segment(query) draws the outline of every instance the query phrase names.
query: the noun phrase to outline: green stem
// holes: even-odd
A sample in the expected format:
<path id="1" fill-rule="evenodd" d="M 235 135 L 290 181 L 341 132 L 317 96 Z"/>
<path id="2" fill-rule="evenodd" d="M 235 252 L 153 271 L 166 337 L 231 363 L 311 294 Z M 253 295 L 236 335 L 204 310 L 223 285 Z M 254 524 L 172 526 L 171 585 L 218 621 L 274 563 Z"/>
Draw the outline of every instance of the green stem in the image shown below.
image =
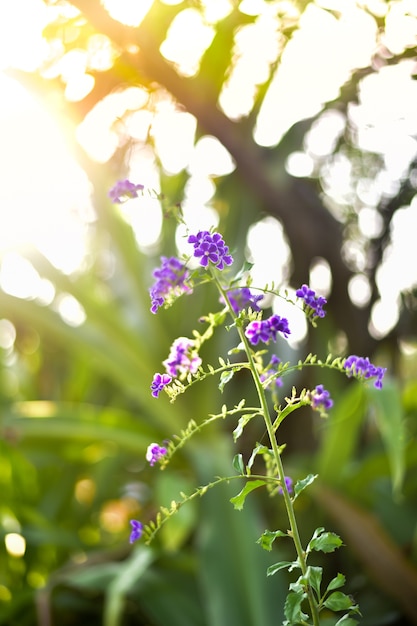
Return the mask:
<path id="1" fill-rule="evenodd" d="M 265 425 L 272 448 L 278 471 L 278 477 L 281 483 L 282 493 L 289 521 L 291 534 L 297 555 L 303 577 L 307 575 L 307 571 L 306 554 L 302 546 L 294 509 L 290 494 L 285 482 L 285 474 L 283 465 L 275 432 L 274 424 L 271 418 L 268 404 L 264 388 L 254 361 L 252 351 L 247 338 L 241 325 L 236 324 L 238 333 L 245 350 L 254 382 L 256 388 L 263 414 Z M 319 626 L 320 623 L 317 604 L 310 585 L 307 585 L 307 596 L 310 608 L 314 626 Z M 230 303 L 227 292 L 223 288 L 214 271 L 213 273 L 214 279 L 221 294 L 228 306 L 235 323 L 237 318 Z"/>

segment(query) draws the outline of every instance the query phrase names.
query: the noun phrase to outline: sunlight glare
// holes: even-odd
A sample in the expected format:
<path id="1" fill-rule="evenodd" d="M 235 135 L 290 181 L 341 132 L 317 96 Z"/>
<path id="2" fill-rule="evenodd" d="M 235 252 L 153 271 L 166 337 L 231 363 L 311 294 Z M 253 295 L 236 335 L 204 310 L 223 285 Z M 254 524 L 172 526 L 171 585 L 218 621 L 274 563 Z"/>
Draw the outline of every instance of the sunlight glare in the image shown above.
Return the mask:
<path id="1" fill-rule="evenodd" d="M 235 164 L 230 154 L 217 138 L 209 135 L 205 135 L 198 140 L 195 145 L 188 169 L 191 174 L 197 173 L 204 176 L 223 176 L 229 174 L 235 170 Z"/>
<path id="2" fill-rule="evenodd" d="M 210 24 L 213 24 L 226 17 L 232 11 L 233 5 L 231 0 L 200 0 L 204 13 L 205 20 Z"/>
<path id="3" fill-rule="evenodd" d="M 16 339 L 16 331 L 15 327 L 9 320 L 5 319 L 0 319 L 0 348 L 6 351 L 10 351 L 13 347 Z"/>
<path id="4" fill-rule="evenodd" d="M 6 549 L 9 555 L 19 558 L 24 556 L 26 549 L 26 541 L 24 537 L 18 533 L 7 533 L 4 538 Z"/>
<path id="5" fill-rule="evenodd" d="M 314 171 L 314 162 L 312 158 L 307 153 L 299 151 L 295 151 L 289 155 L 286 161 L 286 170 L 291 176 L 296 177 L 308 177 L 312 175 Z"/>
<path id="6" fill-rule="evenodd" d="M 368 329 L 371 335 L 376 339 L 381 339 L 384 337 L 394 328 L 398 321 L 399 317 L 399 301 L 388 298 L 381 298 L 372 306 L 371 319 Z"/>
<path id="7" fill-rule="evenodd" d="M 64 322 L 73 327 L 81 326 L 86 321 L 86 315 L 84 309 L 78 301 L 70 294 L 63 293 L 59 295 L 56 300 L 55 303 L 57 310 Z"/>
<path id="8" fill-rule="evenodd" d="M 3 226 L 0 230 L 0 250 L 23 249 L 27 245 L 34 245 L 59 268 L 68 273 L 79 266 L 84 256 L 87 233 L 87 223 L 94 218 L 90 198 L 90 184 L 86 175 L 69 154 L 60 129 L 49 113 L 14 80 L 0 75 L 0 86 L 5 96 L 1 101 L 0 130 L 2 141 L 0 147 L 0 169 L 2 176 L 9 183 L 0 187 L 0 219 Z"/>
<path id="9" fill-rule="evenodd" d="M 101 0 L 102 4 L 112 18 L 128 26 L 136 27 L 139 26 L 153 4 L 153 0 Z"/>
<path id="10" fill-rule="evenodd" d="M 3 291 L 18 298 L 27 299 L 34 299 L 37 295 L 40 278 L 38 273 L 27 259 L 14 252 L 9 252 L 2 256 L 0 268 L 0 286 Z"/>
<path id="11" fill-rule="evenodd" d="M 254 264 L 250 272 L 253 279 L 253 284 L 261 288 L 265 287 L 266 283 L 270 284 L 273 282 L 278 286 L 282 285 L 289 277 L 290 249 L 285 237 L 283 228 L 280 222 L 272 216 L 268 216 L 252 225 L 248 230 L 247 241 L 247 257 L 250 262 Z"/>
<path id="12" fill-rule="evenodd" d="M 261 107 L 255 131 L 255 139 L 261 146 L 272 146 L 278 143 L 288 128 L 301 119 L 315 115 L 321 110 L 323 103 L 337 97 L 340 87 L 348 78 L 353 69 L 364 66 L 369 63 L 376 44 L 377 26 L 373 17 L 355 6 L 351 1 L 339 5 L 340 15 L 339 19 L 314 4 L 309 4 L 300 18 L 299 26 L 285 48 L 277 71 L 272 81 Z"/>
<path id="13" fill-rule="evenodd" d="M 332 285 L 332 272 L 329 263 L 323 258 L 319 257 L 314 259 L 310 268 L 309 286 L 321 296 L 327 297 L 330 294 Z"/>
<path id="14" fill-rule="evenodd" d="M 353 276 L 350 280 L 348 284 L 348 289 L 349 297 L 351 301 L 355 306 L 360 307 L 364 307 L 369 303 L 371 296 L 371 287 L 368 279 L 365 274 L 358 273 Z"/>
<path id="15" fill-rule="evenodd" d="M 186 8 L 175 16 L 169 27 L 166 39 L 163 42 L 160 47 L 161 54 L 169 61 L 174 63 L 179 74 L 187 77 L 191 77 L 197 73 L 202 55 L 211 43 L 214 35 L 214 28 L 205 23 L 202 15 L 197 9 L 191 8 Z"/>
<path id="16" fill-rule="evenodd" d="M 129 88 L 111 93 L 98 102 L 79 125 L 76 132 L 77 141 L 92 159 L 99 163 L 106 163 L 113 155 L 119 146 L 120 139 L 119 134 L 123 138 L 127 138 L 130 111 L 134 111 L 145 106 L 148 100 L 148 94 L 145 89 L 138 87 L 129 87 Z M 114 127 L 116 120 L 118 120 L 118 133 Z M 124 120 L 124 115 L 127 115 L 126 128 Z"/>
<path id="17" fill-rule="evenodd" d="M 191 158 L 194 148 L 194 141 L 197 124 L 196 117 L 186 112 L 178 111 L 171 108 L 157 112 L 151 126 L 151 134 L 154 140 L 155 146 L 163 167 L 168 174 L 176 174 L 187 167 Z"/>
<path id="18" fill-rule="evenodd" d="M 42 31 L 49 21 L 49 13 L 45 3 L 40 0 L 15 0 L 11 2 L 3 2 L 0 6 L 0 71 L 12 65 L 17 68 L 27 72 L 34 71 L 46 57 L 48 53 L 48 44 L 42 36 Z"/>
<path id="19" fill-rule="evenodd" d="M 237 119 L 249 114 L 253 107 L 258 86 L 267 81 L 269 77 L 271 64 L 276 61 L 284 43 L 284 39 L 280 32 L 280 22 L 271 11 L 265 11 L 265 13 L 259 16 L 254 23 L 239 28 L 235 34 L 232 67 L 228 77 L 223 85 L 219 98 L 219 104 L 223 111 L 232 119 Z"/>
<path id="20" fill-rule="evenodd" d="M 294 349 L 297 349 L 307 336 L 308 327 L 305 315 L 301 308 L 294 305 L 284 299 L 276 297 L 273 302 L 273 312 L 288 319 L 291 332 L 287 340 L 289 346 Z M 297 300 L 294 289 L 286 287 L 289 297 L 293 302 Z"/>
<path id="21" fill-rule="evenodd" d="M 408 47 L 413 47 L 417 45 L 417 4 L 415 0 L 400 0 L 394 3 L 390 3 L 389 9 L 385 21 L 385 34 L 384 43 L 391 52 L 395 54 L 400 54 Z"/>

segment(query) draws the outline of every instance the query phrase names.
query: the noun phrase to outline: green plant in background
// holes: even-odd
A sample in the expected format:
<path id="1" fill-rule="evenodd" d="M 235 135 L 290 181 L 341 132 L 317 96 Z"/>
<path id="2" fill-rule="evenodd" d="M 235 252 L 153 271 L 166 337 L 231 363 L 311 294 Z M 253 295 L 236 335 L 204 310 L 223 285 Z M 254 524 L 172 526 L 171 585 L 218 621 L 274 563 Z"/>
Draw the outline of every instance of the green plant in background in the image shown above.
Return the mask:
<path id="1" fill-rule="evenodd" d="M 288 299 L 288 294 L 281 295 L 275 285 L 260 288 L 251 286 L 250 264 L 246 264 L 236 275 L 230 276 L 229 267 L 233 265 L 233 257 L 219 232 L 203 230 L 186 236 L 193 252 L 183 258 L 161 257 L 161 266 L 154 271 L 155 282 L 150 291 L 152 313 L 156 314 L 160 307 L 169 308 L 181 295 L 188 295 L 205 283 L 212 282 L 217 287 L 221 309 L 199 319 L 206 324 L 205 332 L 192 331 L 193 338 L 179 337 L 172 344 L 168 358 L 163 363 L 166 371 L 155 374 L 151 386 L 151 395 L 156 399 L 163 390 L 172 402 L 189 388 L 211 376 L 220 377 L 218 387 L 221 393 L 237 372 L 249 369 L 260 405 L 247 406 L 245 397 L 230 409 L 224 404 L 220 413 L 210 415 L 199 424 L 193 419 L 177 437 L 160 445 L 156 443 L 149 444 L 146 457 L 152 467 L 157 463 L 164 469 L 178 450 L 195 435 L 217 420 L 238 419 L 233 435 L 234 443 L 240 438 L 245 427 L 255 418 L 262 418 L 266 431 L 267 443 L 256 442 L 246 463 L 241 453 L 235 455 L 233 461 L 234 475 L 222 476 L 198 488 L 190 496 L 181 491 L 180 498 L 161 508 L 155 519 L 146 523 L 132 519 L 131 544 L 142 537 L 149 544 L 158 531 L 182 506 L 203 495 L 211 488 L 237 480 L 244 480 L 244 487 L 230 500 L 236 510 L 241 511 L 249 494 L 260 487 L 265 487 L 271 496 L 281 496 L 287 513 L 289 530 L 265 530 L 258 542 L 264 550 L 271 551 L 275 539 L 288 538 L 294 543 L 295 560 L 273 563 L 266 572 L 270 576 L 281 570 L 296 571 L 300 576 L 290 584 L 284 607 L 285 626 L 301 624 L 317 626 L 324 623 L 351 626 L 357 623 L 353 616 L 361 613 L 358 606 L 351 597 L 340 590 L 345 585 L 345 577 L 340 572 L 323 585 L 323 566 L 310 564 L 310 556 L 315 552 L 330 553 L 342 545 L 342 541 L 337 534 L 318 526 L 305 546 L 302 541 L 294 506 L 296 499 L 318 476 L 311 474 L 293 484 L 293 479 L 285 474 L 283 460 L 285 444 L 279 444 L 278 431 L 285 418 L 307 404 L 325 418 L 334 401 L 321 383 L 311 390 L 303 389 L 300 393 L 293 387 L 291 396 L 280 401 L 278 391 L 284 375 L 311 366 L 336 370 L 363 380 L 373 379 L 375 388 L 380 389 L 386 369 L 372 364 L 367 357 L 332 358 L 330 354 L 323 361 L 311 354 L 297 364 L 283 363 L 275 353 L 270 354 L 270 346 L 276 342 L 279 333 L 286 339 L 291 332 L 288 320 L 275 313 L 265 319 L 260 304 L 265 292 Z M 212 338 L 216 329 L 226 324 L 227 331 L 237 334 L 238 343 L 228 351 L 227 359 L 220 355 L 218 366 L 204 365 L 199 353 L 203 344 Z M 297 300 L 294 304 L 302 307 L 312 325 L 325 316 L 326 300 L 304 284 L 296 293 Z M 136 197 L 143 187 L 125 180 L 118 182 L 109 194 L 114 202 L 120 202 L 126 197 Z M 177 205 L 174 216 L 182 223 L 181 210 Z M 263 462 L 264 472 L 258 467 L 260 458 Z M 343 615 L 337 620 L 335 612 Z M 268 396 L 271 391 L 272 407 Z M 259 295 L 252 294 L 254 288 Z"/>

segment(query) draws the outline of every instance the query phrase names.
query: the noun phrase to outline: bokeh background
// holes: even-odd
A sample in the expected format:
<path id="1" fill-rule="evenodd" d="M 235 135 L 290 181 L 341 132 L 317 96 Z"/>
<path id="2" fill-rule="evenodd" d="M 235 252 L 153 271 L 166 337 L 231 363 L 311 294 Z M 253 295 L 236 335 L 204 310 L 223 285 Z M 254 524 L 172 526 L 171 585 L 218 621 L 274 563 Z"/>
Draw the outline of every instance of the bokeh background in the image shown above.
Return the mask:
<path id="1" fill-rule="evenodd" d="M 325 562 L 331 576 L 342 570 L 348 577 L 348 590 L 360 604 L 365 626 L 417 624 L 417 423 L 417 197 L 417 3 L 413 0 L 16 0 L 0 3 L 0 429 L 0 623 L 9 626 L 63 626 L 75 624 L 114 626 L 266 626 L 281 623 L 288 579 L 281 573 L 266 579 L 266 566 L 292 554 L 284 542 L 266 555 L 255 542 L 265 528 L 287 528 L 280 502 L 259 493 L 237 514 L 227 500 L 236 490 L 219 489 L 185 508 L 165 526 L 151 548 L 129 545 L 129 518 L 151 520 L 159 506 L 231 469 L 231 460 L 237 451 L 249 456 L 254 442 L 265 436 L 261 424 L 251 423 L 238 445 L 232 443 L 232 419 L 195 437 L 166 471 L 150 470 L 144 459 L 147 443 L 171 438 L 193 419 L 199 423 L 210 413 L 254 395 L 248 378 L 242 372 L 219 394 L 216 381 L 206 381 L 170 405 L 167 398 L 152 399 L 148 386 L 177 335 L 190 336 L 202 315 L 219 307 L 215 291 L 201 289 L 154 316 L 149 312 L 149 289 L 159 256 L 184 252 L 184 231 L 163 216 L 166 208 L 180 203 L 190 230 L 219 227 L 238 264 L 250 260 L 254 285 L 274 284 L 291 293 L 305 281 L 328 299 L 328 315 L 315 330 L 280 299 L 267 299 L 265 306 L 289 318 L 292 336 L 275 348 L 282 361 L 306 356 L 362 354 L 388 370 L 382 392 L 312 367 L 285 380 L 282 391 L 325 383 L 336 403 L 326 421 L 304 410 L 282 426 L 279 442 L 286 442 L 285 464 L 294 479 L 318 472 L 317 486 L 296 502 L 304 542 L 319 524 L 340 533 L 347 545 Z M 119 178 L 145 185 L 144 196 L 111 206 L 107 193 Z M 230 333 L 218 331 L 201 353 L 205 362 L 214 363 L 235 344 Z"/>

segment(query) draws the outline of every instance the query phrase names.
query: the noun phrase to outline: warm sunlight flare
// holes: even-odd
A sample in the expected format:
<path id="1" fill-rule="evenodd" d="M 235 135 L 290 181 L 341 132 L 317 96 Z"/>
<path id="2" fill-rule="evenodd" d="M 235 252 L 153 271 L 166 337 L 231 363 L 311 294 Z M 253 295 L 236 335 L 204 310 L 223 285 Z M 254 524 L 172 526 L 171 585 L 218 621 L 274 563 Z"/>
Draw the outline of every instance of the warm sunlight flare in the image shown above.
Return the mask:
<path id="1" fill-rule="evenodd" d="M 77 102 L 90 93 L 96 83 L 92 73 L 110 68 L 118 54 L 108 37 L 99 33 L 91 35 L 85 50 L 76 47 L 63 55 L 58 41 L 48 44 L 41 31 L 60 12 L 77 17 L 78 11 L 68 5 L 48 5 L 40 0 L 18 0 L 0 9 L 0 88 L 3 95 L 0 105 L 0 166 L 3 179 L 9 182 L 0 189 L 1 212 L 0 251 L 4 259 L 0 275 L 2 288 L 21 297 L 33 297 L 42 286 L 21 255 L 33 245 L 67 274 L 81 266 L 88 246 L 89 225 L 95 219 L 90 200 L 91 188 L 87 177 L 69 153 L 64 134 L 72 131 L 65 120 L 51 113 L 5 71 L 14 68 L 28 72 L 41 67 L 44 78 L 59 78 L 65 85 L 65 98 Z M 284 50 L 256 120 L 255 141 L 264 146 L 275 146 L 292 123 L 319 112 L 324 102 L 335 97 L 352 70 L 369 63 L 376 46 L 377 28 L 375 19 L 353 0 L 341 3 L 322 0 L 309 4 L 300 17 L 292 4 L 283 2 L 280 13 L 272 2 L 245 0 L 239 7 L 252 21 L 236 31 L 229 75 L 219 94 L 219 106 L 230 118 L 238 120 L 250 114 L 259 86 L 266 81 L 285 43 L 284 31 L 299 19 L 299 26 Z M 206 194 L 211 178 L 229 173 L 235 168 L 230 156 L 213 137 L 196 137 L 196 118 L 179 107 L 166 93 L 150 102 L 148 91 L 138 85 L 108 94 L 90 112 L 76 130 L 78 142 L 92 160 L 104 164 L 117 152 L 123 137 L 141 141 L 142 149 L 132 146 L 129 164 L 131 176 L 150 188 L 159 190 L 159 177 L 153 150 L 143 145 L 150 137 L 166 174 L 178 174 L 186 169 L 191 175 L 184 202 L 185 212 L 193 204 L 192 219 L 206 221 L 214 214 L 210 204 L 214 190 Z M 349 109 L 349 121 L 357 126 L 358 142 L 363 148 L 381 154 L 386 166 L 380 175 L 379 189 L 392 188 L 417 153 L 417 143 L 408 130 L 416 123 L 417 82 L 409 80 L 415 69 L 412 60 L 384 69 L 362 80 L 358 105 Z M 192 77 L 199 70 L 201 59 L 213 38 L 216 23 L 232 12 L 230 0 L 203 1 L 201 10 L 186 8 L 177 13 L 159 50 L 183 76 Z M 296 177 L 309 177 L 314 171 L 316 161 L 332 151 L 346 124 L 345 116 L 334 112 L 322 116 L 306 137 L 305 150 L 291 154 L 286 169 Z M 404 0 L 389 8 L 376 0 L 365 4 L 387 22 L 387 44 L 398 54 L 416 38 L 416 5 Z M 162 217 L 159 204 L 152 198 L 129 201 L 119 210 L 134 229 L 139 246 L 149 251 L 158 242 Z M 343 204 L 350 193 L 351 162 L 340 154 L 323 177 L 324 188 Z M 152 8 L 152 1 L 106 0 L 102 4 L 114 19 L 131 26 L 138 26 Z M 384 299 L 398 300 L 400 287 L 392 294 L 392 282 L 384 279 L 398 255 L 395 251 L 397 236 L 386 256 L 386 272 L 381 271 L 379 284 Z M 350 287 L 353 301 L 361 307 L 368 296 L 361 267 Z M 372 217 L 370 209 L 358 218 L 361 230 L 370 238 L 378 230 L 377 216 Z M 396 321 L 393 315 L 382 325 L 377 311 L 372 325 L 383 333 Z M 400 288 L 408 288 L 417 282 L 416 270 L 411 267 Z M 148 212 L 147 229 L 143 229 L 143 212 Z M 373 193 L 369 184 L 364 182 L 364 193 Z M 262 266 L 261 253 L 251 253 Z M 166 0 L 166 4 L 176 6 L 176 0 Z M 340 11 L 339 18 L 326 9 Z"/>

